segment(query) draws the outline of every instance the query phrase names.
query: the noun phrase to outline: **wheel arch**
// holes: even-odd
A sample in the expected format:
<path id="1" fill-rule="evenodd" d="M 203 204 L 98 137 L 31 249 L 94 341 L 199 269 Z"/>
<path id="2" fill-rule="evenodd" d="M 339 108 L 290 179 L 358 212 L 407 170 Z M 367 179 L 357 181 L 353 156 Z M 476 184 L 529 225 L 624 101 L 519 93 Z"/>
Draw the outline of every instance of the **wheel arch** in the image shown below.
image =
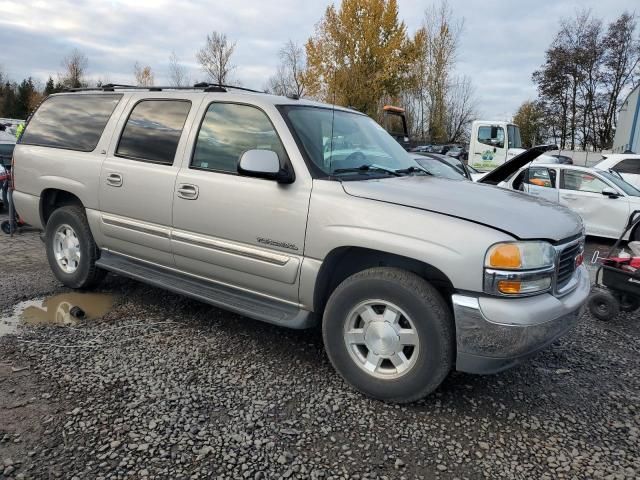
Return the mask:
<path id="1" fill-rule="evenodd" d="M 452 282 L 444 272 L 428 263 L 408 257 L 384 251 L 354 246 L 342 246 L 330 251 L 323 260 L 315 280 L 313 300 L 314 312 L 321 318 L 322 313 L 331 294 L 339 284 L 351 275 L 370 268 L 379 267 L 397 267 L 412 272 L 429 282 L 439 291 L 449 306 L 451 294 L 455 291 Z"/>
<path id="2" fill-rule="evenodd" d="M 66 190 L 54 188 L 47 188 L 41 192 L 40 199 L 40 217 L 43 228 L 45 227 L 52 213 L 58 208 L 69 205 L 78 205 L 84 208 L 84 204 L 78 196 Z"/>

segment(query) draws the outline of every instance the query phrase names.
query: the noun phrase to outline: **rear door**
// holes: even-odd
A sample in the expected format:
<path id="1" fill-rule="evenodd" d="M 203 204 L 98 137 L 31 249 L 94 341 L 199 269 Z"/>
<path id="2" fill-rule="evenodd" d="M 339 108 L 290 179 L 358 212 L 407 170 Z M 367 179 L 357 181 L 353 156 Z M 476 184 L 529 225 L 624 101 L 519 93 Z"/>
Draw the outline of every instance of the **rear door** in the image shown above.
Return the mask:
<path id="1" fill-rule="evenodd" d="M 184 152 L 187 131 L 195 116 L 197 97 L 168 94 L 161 98 L 145 98 L 133 96 L 125 115 L 121 118 L 101 169 L 99 193 L 101 229 L 104 237 L 104 247 L 113 251 L 168 266 L 174 265 L 170 242 L 170 234 L 174 186 L 180 162 L 176 160 Z"/>
<path id="2" fill-rule="evenodd" d="M 557 203 L 559 202 L 559 194 L 557 178 L 559 174 L 555 168 L 535 166 L 527 169 L 524 179 L 524 190 L 530 194 Z"/>
<path id="3" fill-rule="evenodd" d="M 288 147 L 295 148 L 295 143 L 275 107 L 271 107 L 270 115 L 256 106 L 229 102 L 213 102 L 202 107 L 202 120 L 198 130 L 191 133 L 193 147 L 178 174 L 174 195 L 172 245 L 177 268 L 183 271 L 237 287 L 268 294 L 283 300 L 298 302 L 298 277 L 303 254 L 306 223 L 311 187 L 311 181 L 298 176 L 292 184 L 279 184 L 275 181 L 237 175 L 237 164 L 243 152 L 253 149 L 275 150 L 283 165 L 289 161 L 283 142 L 285 136 Z"/>
<path id="4" fill-rule="evenodd" d="M 623 195 L 617 198 L 611 198 L 602 194 L 604 188 L 613 188 L 617 191 L 618 189 L 610 185 L 592 172 L 568 169 L 563 169 L 562 174 L 560 194 L 560 203 L 576 212 L 583 218 L 587 234 L 612 238 L 618 238 L 627 222 L 629 214 L 629 203 L 627 197 Z"/>

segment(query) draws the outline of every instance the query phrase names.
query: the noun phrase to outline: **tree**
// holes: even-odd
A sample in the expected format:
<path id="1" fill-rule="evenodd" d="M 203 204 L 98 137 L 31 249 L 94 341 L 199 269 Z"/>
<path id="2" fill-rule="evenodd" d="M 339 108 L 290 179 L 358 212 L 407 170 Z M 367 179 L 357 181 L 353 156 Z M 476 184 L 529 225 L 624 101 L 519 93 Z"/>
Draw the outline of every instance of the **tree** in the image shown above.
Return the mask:
<path id="1" fill-rule="evenodd" d="M 470 77 L 464 76 L 451 83 L 447 88 L 446 111 L 446 143 L 462 143 L 468 141 L 468 131 L 471 124 L 477 117 L 477 104 L 475 96 L 475 90 L 472 84 Z"/>
<path id="2" fill-rule="evenodd" d="M 635 35 L 636 21 L 635 16 L 625 12 L 609 25 L 605 33 L 601 20 L 592 17 L 590 11 L 582 11 L 572 18 L 562 20 L 559 31 L 545 55 L 545 64 L 533 74 L 533 80 L 537 84 L 539 97 L 538 103 L 544 114 L 546 123 L 550 128 L 549 135 L 558 140 L 561 147 L 573 149 L 579 144 L 582 148 L 604 149 L 611 147 L 615 130 L 615 124 L 620 98 L 634 83 L 640 72 L 640 42 Z"/>
<path id="3" fill-rule="evenodd" d="M 451 84 L 451 75 L 455 64 L 460 35 L 463 28 L 463 22 L 454 20 L 453 12 L 447 2 L 443 0 L 438 6 L 433 6 L 426 10 L 421 34 L 417 39 L 424 42 L 419 48 L 424 66 L 424 78 L 420 80 L 425 91 L 421 94 L 429 102 L 428 129 L 429 138 L 434 142 L 446 142 L 448 137 L 447 128 L 448 121 L 447 116 L 448 107 L 447 103 L 451 96 L 448 91 Z"/>
<path id="4" fill-rule="evenodd" d="M 405 24 L 398 19 L 397 0 L 344 0 L 338 11 L 334 5 L 327 7 L 324 17 L 316 27 L 315 34 L 306 42 L 307 66 L 305 77 L 308 94 L 326 101 L 355 108 L 380 120 L 381 104 L 385 98 L 393 98 L 398 96 L 406 83 L 409 66 L 414 59 L 412 46 L 407 36 Z"/>
<path id="5" fill-rule="evenodd" d="M 543 142 L 545 138 L 544 126 L 544 114 L 539 104 L 533 101 L 527 100 L 519 107 L 513 118 L 513 123 L 520 127 L 520 131 L 522 143 L 525 148 L 530 148 Z"/>
<path id="6" fill-rule="evenodd" d="M 135 81 L 137 86 L 148 87 L 154 85 L 154 75 L 150 66 L 142 66 L 137 60 L 134 65 L 134 73 Z"/>
<path id="7" fill-rule="evenodd" d="M 45 96 L 51 95 L 51 94 L 55 93 L 55 86 L 53 78 L 50 75 L 45 86 L 44 92 L 43 92 Z"/>
<path id="8" fill-rule="evenodd" d="M 623 91 L 631 85 L 637 85 L 640 72 L 640 38 L 634 36 L 636 25 L 636 16 L 625 11 L 620 17 L 609 25 L 604 42 L 603 70 L 602 75 L 604 86 L 603 96 L 605 103 L 601 134 L 601 144 L 608 148 L 612 143 L 615 129 L 615 123 L 620 97 Z"/>
<path id="9" fill-rule="evenodd" d="M 281 48 L 279 55 L 280 62 L 276 74 L 269 79 L 266 90 L 275 94 L 284 96 L 293 95 L 300 97 L 304 96 L 306 89 L 306 79 L 305 72 L 306 64 L 305 53 L 302 47 L 290 40 Z"/>
<path id="10" fill-rule="evenodd" d="M 63 59 L 62 64 L 64 70 L 61 76 L 60 82 L 64 88 L 80 88 L 86 86 L 85 76 L 88 65 L 88 59 L 80 50 L 74 49 L 68 56 Z"/>
<path id="11" fill-rule="evenodd" d="M 180 87 L 188 86 L 190 82 L 188 74 L 184 66 L 181 65 L 177 56 L 173 51 L 169 57 L 169 83 L 171 86 Z"/>
<path id="12" fill-rule="evenodd" d="M 213 31 L 207 38 L 205 45 L 196 54 L 196 59 L 200 64 L 202 69 L 213 83 L 220 84 L 226 84 L 230 79 L 230 74 L 236 68 L 231 62 L 231 58 L 235 50 L 236 42 L 232 42 L 228 40 L 226 35 Z"/>
<path id="13" fill-rule="evenodd" d="M 13 114 L 15 118 L 26 119 L 28 115 L 32 112 L 41 100 L 41 96 L 37 91 L 31 76 L 21 82 L 17 89 L 16 104 Z"/>

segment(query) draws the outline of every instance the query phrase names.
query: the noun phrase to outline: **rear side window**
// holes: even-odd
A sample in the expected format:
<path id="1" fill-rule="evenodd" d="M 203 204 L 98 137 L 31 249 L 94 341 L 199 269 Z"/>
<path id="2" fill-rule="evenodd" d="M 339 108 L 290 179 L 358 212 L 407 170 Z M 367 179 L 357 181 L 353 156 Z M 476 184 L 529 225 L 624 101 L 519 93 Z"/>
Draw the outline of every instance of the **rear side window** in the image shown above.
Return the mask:
<path id="1" fill-rule="evenodd" d="M 614 170 L 621 173 L 634 174 L 640 174 L 640 158 L 638 159 L 627 159 L 623 160 L 614 167 Z"/>
<path id="2" fill-rule="evenodd" d="M 122 96 L 118 94 L 70 94 L 50 97 L 39 107 L 33 117 L 29 122 L 20 140 L 21 144 L 44 146 L 89 152 L 95 149 L 99 140 L 110 117 Z"/>
<path id="3" fill-rule="evenodd" d="M 142 100 L 133 108 L 125 126 L 116 151 L 116 155 L 137 160 L 170 165 L 173 163 L 177 148 L 185 122 L 191 107 L 191 102 L 184 100 Z"/>
<path id="4" fill-rule="evenodd" d="M 257 108 L 250 106 L 238 104 L 212 103 L 205 114 L 198 136 L 191 164 L 192 168 L 231 173 L 236 173 L 239 159 L 245 151 L 253 149 L 262 149 L 274 151 L 282 163 L 285 157 L 284 148 L 274 128 L 266 114 Z"/>

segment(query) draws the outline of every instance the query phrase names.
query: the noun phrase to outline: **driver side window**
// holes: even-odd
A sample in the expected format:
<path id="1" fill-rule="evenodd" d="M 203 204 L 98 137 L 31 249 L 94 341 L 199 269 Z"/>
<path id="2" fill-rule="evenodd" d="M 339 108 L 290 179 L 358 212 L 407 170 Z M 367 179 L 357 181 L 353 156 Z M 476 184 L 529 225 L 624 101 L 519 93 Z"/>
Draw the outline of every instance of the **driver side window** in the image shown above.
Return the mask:
<path id="1" fill-rule="evenodd" d="M 493 147 L 500 148 L 504 148 L 504 141 L 505 135 L 503 127 L 487 126 L 480 126 L 478 129 L 478 135 L 477 140 L 481 143 Z"/>
<path id="2" fill-rule="evenodd" d="M 542 167 L 533 167 L 528 169 L 528 173 L 526 183 L 536 186 L 548 188 L 556 188 L 556 171 L 554 170 Z"/>

